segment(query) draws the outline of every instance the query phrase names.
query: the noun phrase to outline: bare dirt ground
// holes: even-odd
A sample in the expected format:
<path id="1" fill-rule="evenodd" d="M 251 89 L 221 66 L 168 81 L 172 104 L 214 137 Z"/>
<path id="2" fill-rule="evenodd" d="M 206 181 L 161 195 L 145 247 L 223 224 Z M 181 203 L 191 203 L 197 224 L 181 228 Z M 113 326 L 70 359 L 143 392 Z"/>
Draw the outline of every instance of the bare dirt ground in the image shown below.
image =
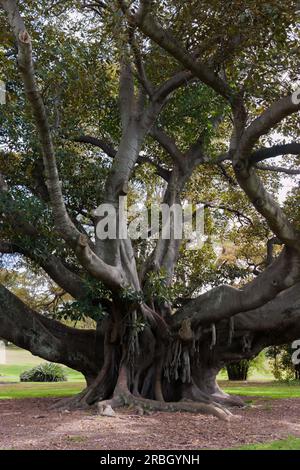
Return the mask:
<path id="1" fill-rule="evenodd" d="M 139 416 L 132 410 L 118 410 L 117 417 L 111 418 L 99 416 L 88 412 L 78 411 L 70 413 L 49 409 L 57 399 L 39 399 L 0 400 L 0 449 L 59 449 L 63 450 L 80 449 L 112 450 L 119 449 L 133 450 L 137 449 L 170 450 L 184 450 L 217 449 L 240 446 L 247 443 L 263 442 L 286 437 L 290 435 L 300 436 L 300 399 L 282 399 L 274 400 L 256 399 L 253 406 L 232 411 L 238 417 L 227 424 L 213 417 L 187 413 L 154 413 L 149 416 Z"/>

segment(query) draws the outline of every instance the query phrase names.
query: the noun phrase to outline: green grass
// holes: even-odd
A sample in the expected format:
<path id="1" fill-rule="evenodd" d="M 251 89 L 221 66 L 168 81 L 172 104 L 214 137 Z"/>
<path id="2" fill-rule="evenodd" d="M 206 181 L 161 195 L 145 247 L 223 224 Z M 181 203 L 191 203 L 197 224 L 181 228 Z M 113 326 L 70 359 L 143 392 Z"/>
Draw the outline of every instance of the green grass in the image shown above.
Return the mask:
<path id="1" fill-rule="evenodd" d="M 6 364 L 0 364 L 0 382 L 19 382 L 20 373 L 30 369 L 35 366 L 46 361 L 36 356 L 34 356 L 29 352 L 12 346 L 6 349 Z M 70 382 L 83 382 L 84 378 L 81 373 L 64 366 L 67 377 Z"/>
<path id="2" fill-rule="evenodd" d="M 19 375 L 23 372 L 30 369 L 40 363 L 45 362 L 40 359 L 38 363 L 34 364 L 30 363 L 17 364 L 10 364 L 0 365 L 0 382 L 19 382 L 20 380 Z M 66 372 L 68 380 L 74 382 L 81 382 L 85 380 L 81 373 L 67 367 L 63 366 Z"/>
<path id="3" fill-rule="evenodd" d="M 230 449 L 233 450 L 300 450 L 300 438 L 292 437 L 294 436 L 289 436 L 288 438 L 281 440 L 276 440 L 271 442 L 263 443 L 259 443 L 246 445 L 238 448 Z"/>
<path id="4" fill-rule="evenodd" d="M 41 358 L 34 356 L 29 352 L 12 346 L 6 349 L 6 364 L 0 364 L 0 382 L 3 382 L 0 386 L 0 399 L 36 398 L 39 397 L 59 397 L 70 396 L 80 392 L 84 388 L 85 384 L 84 378 L 82 374 L 76 371 L 64 366 L 68 381 L 59 383 L 20 383 L 19 377 L 21 373 L 45 361 Z"/>
<path id="5" fill-rule="evenodd" d="M 273 399 L 286 398 L 300 398 L 300 382 L 296 383 L 294 382 L 290 383 L 270 382 L 236 382 L 220 381 L 219 383 L 222 389 L 226 392 L 230 394 L 244 396 L 253 396 L 257 397 Z"/>
<path id="6" fill-rule="evenodd" d="M 85 383 L 83 376 L 78 372 L 64 366 L 68 378 L 68 382 L 62 383 L 11 383 L 14 382 L 19 382 L 20 373 L 35 366 L 44 361 L 40 358 L 35 356 L 28 352 L 15 347 L 8 347 L 6 355 L 6 364 L 0 364 L 0 382 L 7 382 L 4 384 L 0 385 L 0 399 L 9 398 L 44 397 L 54 397 L 69 396 L 79 392 L 84 387 Z M 261 381 L 235 382 L 224 380 L 225 376 L 220 374 L 219 382 L 222 389 L 228 393 L 236 395 L 265 398 L 269 399 L 290 398 L 300 398 L 300 383 L 281 383 L 273 381 L 266 381 L 266 377 Z"/>
<path id="7" fill-rule="evenodd" d="M 27 383 L 5 384 L 0 385 L 0 399 L 12 399 L 29 398 L 64 397 L 71 396 L 79 392 L 84 388 L 85 384 L 82 381 L 81 383 L 77 382 L 62 382 L 60 383 Z"/>

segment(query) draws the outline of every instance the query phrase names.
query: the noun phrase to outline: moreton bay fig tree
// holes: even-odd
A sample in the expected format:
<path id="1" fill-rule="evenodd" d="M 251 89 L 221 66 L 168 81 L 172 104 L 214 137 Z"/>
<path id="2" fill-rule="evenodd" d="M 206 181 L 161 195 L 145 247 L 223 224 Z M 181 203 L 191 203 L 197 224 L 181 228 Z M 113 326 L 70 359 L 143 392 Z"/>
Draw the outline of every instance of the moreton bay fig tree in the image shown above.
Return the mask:
<path id="1" fill-rule="evenodd" d="M 61 406 L 75 407 L 131 405 L 154 410 L 205 412 L 226 420 L 230 419 L 229 407 L 243 402 L 222 392 L 215 381 L 218 371 L 228 363 L 251 359 L 267 346 L 284 344 L 300 337 L 300 305 L 299 118 L 300 102 L 293 98 L 298 87 L 299 55 L 299 20 L 296 1 L 195 1 L 163 0 L 30 1 L 0 0 L 0 80 L 5 83 L 6 99 L 0 106 L 0 248 L 3 272 L 0 290 L 0 337 L 32 352 L 48 361 L 62 363 L 83 373 L 88 386 L 78 395 L 61 402 Z M 107 215 L 98 208 L 112 208 L 119 229 L 120 198 L 150 213 L 153 204 L 177 205 L 200 204 L 204 207 L 203 244 L 190 251 L 186 239 L 173 235 L 163 236 L 164 225 L 159 217 L 158 232 L 139 237 L 103 236 L 103 230 L 96 230 Z M 50 300 L 42 305 L 15 290 L 8 274 L 20 264 L 31 279 L 47 276 Z M 191 214 L 192 228 L 198 211 Z M 174 228 L 174 213 L 168 223 Z M 132 213 L 130 222 L 139 224 Z"/>

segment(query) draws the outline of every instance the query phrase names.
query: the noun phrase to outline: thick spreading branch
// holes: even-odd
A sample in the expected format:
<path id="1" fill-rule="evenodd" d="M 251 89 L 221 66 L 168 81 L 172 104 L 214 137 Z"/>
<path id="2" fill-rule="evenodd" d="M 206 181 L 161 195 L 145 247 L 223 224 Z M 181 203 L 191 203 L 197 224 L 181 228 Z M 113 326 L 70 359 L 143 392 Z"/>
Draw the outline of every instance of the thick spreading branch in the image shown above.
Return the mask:
<path id="1" fill-rule="evenodd" d="M 247 311 L 261 307 L 280 293 L 297 283 L 300 278 L 300 262 L 299 255 L 293 250 L 285 248 L 277 259 L 260 275 L 242 288 L 238 289 L 228 286 L 222 286 L 212 289 L 206 293 L 188 303 L 176 312 L 172 319 L 172 323 L 177 329 L 185 318 L 190 318 L 194 326 L 205 324 L 210 324 L 232 316 L 238 313 Z"/>
<path id="2" fill-rule="evenodd" d="M 101 357 L 96 357 L 99 352 L 95 347 L 96 331 L 88 330 L 80 330 L 66 326 L 54 320 L 49 319 L 37 313 L 27 306 L 21 300 L 0 284 L 0 337 L 22 348 L 29 350 L 33 354 L 52 362 L 62 363 L 82 372 L 86 376 L 95 376 L 97 373 L 97 361 L 102 360 Z"/>
<path id="3" fill-rule="evenodd" d="M 288 155 L 300 155 L 300 144 L 295 142 L 293 143 L 287 144 L 275 145 L 271 147 L 267 147 L 261 148 L 252 153 L 250 159 L 250 163 L 258 163 L 264 160 L 272 158 L 279 156 Z"/>
<path id="4" fill-rule="evenodd" d="M 77 137 L 74 137 L 72 140 L 75 142 L 89 144 L 93 146 L 95 146 L 101 149 L 106 154 L 111 158 L 114 158 L 117 152 L 113 145 L 109 142 L 105 140 L 101 139 L 88 135 L 81 135 Z"/>
<path id="5" fill-rule="evenodd" d="M 300 111 L 300 104 L 294 100 L 292 95 L 289 95 L 276 101 L 259 116 L 249 124 L 242 137 L 239 147 L 239 158 L 249 158 L 249 154 L 260 137 L 266 134 L 284 119 L 294 113 Z M 284 152 L 288 147 L 285 149 L 278 149 Z M 292 143 L 293 147 L 289 147 L 295 150 Z M 299 146 L 297 152 L 299 152 Z"/>

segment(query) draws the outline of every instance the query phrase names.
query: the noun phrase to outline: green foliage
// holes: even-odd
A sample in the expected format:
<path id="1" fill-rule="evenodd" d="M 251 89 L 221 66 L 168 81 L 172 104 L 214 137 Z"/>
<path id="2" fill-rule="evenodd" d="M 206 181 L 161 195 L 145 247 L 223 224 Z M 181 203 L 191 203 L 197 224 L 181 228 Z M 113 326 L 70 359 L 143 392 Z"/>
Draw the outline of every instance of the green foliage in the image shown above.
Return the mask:
<path id="1" fill-rule="evenodd" d="M 175 300 L 179 293 L 178 285 L 174 284 L 171 286 L 169 285 L 168 278 L 166 271 L 163 268 L 156 272 L 153 271 L 148 273 L 145 284 L 144 289 L 144 293 L 145 299 L 150 303 L 152 299 L 159 304 L 163 304 L 165 302 L 171 303 Z"/>
<path id="2" fill-rule="evenodd" d="M 43 363 L 31 369 L 20 374 L 20 381 L 23 382 L 62 382 L 67 380 L 67 378 L 63 368 L 60 365 L 52 363 Z"/>
<path id="3" fill-rule="evenodd" d="M 62 305 L 59 305 L 57 310 L 55 313 L 55 318 L 62 320 L 71 320 L 76 323 L 83 320 L 87 317 L 91 318 L 96 321 L 101 321 L 105 317 L 107 313 L 103 306 L 102 306 L 100 302 L 95 305 L 95 301 L 88 297 L 77 301 L 67 302 Z"/>
<path id="4" fill-rule="evenodd" d="M 88 318 L 92 318 L 96 322 L 103 320 L 107 314 L 107 310 L 104 304 L 105 301 L 111 301 L 111 292 L 101 282 L 89 277 L 84 280 L 88 292 L 84 298 L 77 300 L 63 302 L 58 305 L 53 315 L 58 319 L 67 320 L 71 320 L 75 322 L 75 324 Z"/>
<path id="5" fill-rule="evenodd" d="M 300 379 L 300 369 L 299 365 L 294 365 L 292 361 L 292 355 L 294 351 L 291 346 L 291 344 L 287 344 L 279 346 L 273 346 L 269 347 L 266 351 L 266 355 L 270 360 L 271 365 L 274 376 L 277 380 L 287 381 L 287 382 Z"/>
<path id="6" fill-rule="evenodd" d="M 144 331 L 145 327 L 146 327 L 146 323 L 143 318 L 138 316 L 132 323 L 132 328 L 135 335 L 137 335 Z"/>
<path id="7" fill-rule="evenodd" d="M 125 286 L 127 287 L 123 287 L 119 294 L 120 298 L 120 299 L 129 304 L 133 303 L 137 303 L 138 304 L 142 302 L 144 298 L 143 296 L 143 292 L 139 291 L 137 291 L 133 288 L 130 286 Z"/>
<path id="8" fill-rule="evenodd" d="M 285 208 L 288 215 L 290 219 L 298 229 L 299 231 L 300 229 L 300 184 L 296 187 L 292 188 L 285 202 Z M 298 156 L 295 163 L 295 169 L 298 165 L 299 167 L 300 160 L 300 156 Z"/>

